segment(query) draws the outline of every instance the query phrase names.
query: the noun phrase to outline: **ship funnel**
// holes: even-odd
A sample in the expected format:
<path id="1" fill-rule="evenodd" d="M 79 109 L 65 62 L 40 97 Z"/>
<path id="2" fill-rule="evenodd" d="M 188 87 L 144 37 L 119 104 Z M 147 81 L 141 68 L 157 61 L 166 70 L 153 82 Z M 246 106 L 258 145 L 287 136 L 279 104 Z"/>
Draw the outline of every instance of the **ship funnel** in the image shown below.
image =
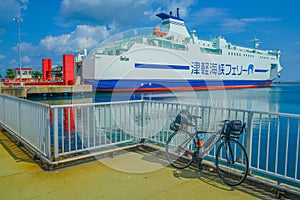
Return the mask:
<path id="1" fill-rule="evenodd" d="M 177 18 L 180 18 L 179 13 L 179 8 L 177 8 Z"/>

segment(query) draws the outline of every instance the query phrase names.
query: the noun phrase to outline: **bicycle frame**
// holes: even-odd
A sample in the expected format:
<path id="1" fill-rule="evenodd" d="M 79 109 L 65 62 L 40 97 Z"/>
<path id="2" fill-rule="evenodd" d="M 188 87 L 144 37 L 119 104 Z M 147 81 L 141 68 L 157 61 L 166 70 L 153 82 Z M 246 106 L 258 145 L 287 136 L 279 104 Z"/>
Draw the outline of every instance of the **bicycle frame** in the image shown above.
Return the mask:
<path id="1" fill-rule="evenodd" d="M 224 136 L 221 133 L 221 131 L 197 131 L 196 134 L 196 139 L 201 139 L 199 138 L 198 138 L 198 134 L 206 134 L 215 133 L 217 138 L 213 138 L 213 139 L 214 140 L 209 142 L 211 143 L 207 144 L 207 141 L 205 142 L 203 146 L 207 145 L 207 147 L 205 147 L 203 152 L 199 153 L 198 154 L 198 158 L 204 158 L 209 151 L 213 148 L 213 146 L 223 139 Z M 198 147 L 197 146 L 197 151 L 198 151 L 202 148 Z M 213 137 L 212 135 L 211 137 Z"/>

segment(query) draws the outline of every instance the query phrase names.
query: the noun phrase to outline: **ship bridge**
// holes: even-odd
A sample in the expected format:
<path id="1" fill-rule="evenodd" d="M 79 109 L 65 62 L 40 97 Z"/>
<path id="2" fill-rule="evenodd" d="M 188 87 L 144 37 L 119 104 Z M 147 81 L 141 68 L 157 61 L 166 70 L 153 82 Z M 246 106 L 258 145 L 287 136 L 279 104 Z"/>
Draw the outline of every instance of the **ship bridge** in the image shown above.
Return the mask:
<path id="1" fill-rule="evenodd" d="M 180 18 L 179 13 L 179 8 L 177 8 L 177 14 L 175 15 L 172 14 L 172 10 L 169 14 L 163 13 L 162 13 L 155 15 L 162 19 L 162 27 L 161 31 L 156 28 L 154 30 L 154 34 L 156 35 L 169 37 L 173 37 L 175 41 L 180 42 L 186 38 L 188 38 L 191 36 L 190 35 L 184 23 L 184 20 Z"/>

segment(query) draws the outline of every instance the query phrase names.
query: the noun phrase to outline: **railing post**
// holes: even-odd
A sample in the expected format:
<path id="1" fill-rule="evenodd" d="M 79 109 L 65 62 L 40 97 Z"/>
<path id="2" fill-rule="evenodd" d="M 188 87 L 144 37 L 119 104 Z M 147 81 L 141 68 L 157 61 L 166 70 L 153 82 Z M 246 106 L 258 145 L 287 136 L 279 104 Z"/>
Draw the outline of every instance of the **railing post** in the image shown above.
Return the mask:
<path id="1" fill-rule="evenodd" d="M 51 132 L 50 125 L 51 127 L 50 110 L 52 108 L 48 107 L 45 109 L 46 119 L 45 125 L 46 123 L 45 132 L 46 133 L 45 136 L 46 138 L 45 145 L 47 158 L 50 160 L 51 158 Z"/>
<path id="2" fill-rule="evenodd" d="M 58 108 L 54 108 L 53 111 L 53 118 L 54 126 L 53 124 L 54 130 L 54 160 L 57 160 L 58 158 Z"/>
<path id="3" fill-rule="evenodd" d="M 252 164 L 251 162 L 252 152 L 251 154 L 252 150 L 252 139 L 253 127 L 252 129 L 253 123 L 253 112 L 251 111 L 248 112 L 247 130 L 247 138 L 246 151 L 248 156 L 249 162 L 249 174 L 251 174 L 251 168 Z"/>
<path id="4" fill-rule="evenodd" d="M 144 135 L 144 108 L 145 100 L 142 101 L 141 114 L 141 139 L 143 140 L 145 136 Z"/>
<path id="5" fill-rule="evenodd" d="M 21 111 L 22 107 L 22 102 L 23 101 L 19 100 L 18 99 L 19 103 L 18 115 L 19 121 L 18 119 L 19 123 L 19 127 L 17 128 L 19 128 L 18 132 L 20 133 L 18 133 L 21 139 L 22 139 L 22 119 L 21 114 L 22 116 L 22 109 Z"/>
<path id="6" fill-rule="evenodd" d="M 1 112 L 2 114 L 1 121 L 3 124 L 4 126 L 6 124 L 5 119 L 4 115 L 5 117 L 5 98 L 2 96 L 1 95 L 2 99 L 1 97 L 2 101 L 2 105 Z"/>

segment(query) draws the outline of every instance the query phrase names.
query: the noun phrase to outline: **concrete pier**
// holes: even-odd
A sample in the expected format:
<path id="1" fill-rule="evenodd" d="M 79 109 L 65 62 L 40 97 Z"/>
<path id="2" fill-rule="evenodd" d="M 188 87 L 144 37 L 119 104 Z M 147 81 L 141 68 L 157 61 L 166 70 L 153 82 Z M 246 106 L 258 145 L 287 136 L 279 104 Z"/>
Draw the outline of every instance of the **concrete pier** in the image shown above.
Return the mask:
<path id="1" fill-rule="evenodd" d="M 237 187 L 230 187 L 224 184 L 216 174 L 205 170 L 201 172 L 190 168 L 182 170 L 178 170 L 168 166 L 162 167 L 154 171 L 138 173 L 132 173 L 114 169 L 112 165 L 123 166 L 127 169 L 143 169 L 155 166 L 162 165 L 165 161 L 160 159 L 152 160 L 148 153 L 140 152 L 129 152 L 119 155 L 74 166 L 53 171 L 45 171 L 39 167 L 32 158 L 25 153 L 23 148 L 19 147 L 0 131 L 0 199 L 58 199 L 62 198 L 67 199 L 120 199 L 124 200 L 129 199 L 191 199 L 189 200 L 203 199 L 275 199 L 276 195 L 253 186 L 243 184 Z"/>
<path id="2" fill-rule="evenodd" d="M 0 93 L 8 95 L 17 97 L 26 98 L 30 95 L 51 95 L 69 93 L 67 94 L 76 93 L 87 93 L 92 92 L 92 86 L 90 85 L 54 85 L 40 86 L 36 85 L 24 86 L 8 86 L 0 85 Z"/>

